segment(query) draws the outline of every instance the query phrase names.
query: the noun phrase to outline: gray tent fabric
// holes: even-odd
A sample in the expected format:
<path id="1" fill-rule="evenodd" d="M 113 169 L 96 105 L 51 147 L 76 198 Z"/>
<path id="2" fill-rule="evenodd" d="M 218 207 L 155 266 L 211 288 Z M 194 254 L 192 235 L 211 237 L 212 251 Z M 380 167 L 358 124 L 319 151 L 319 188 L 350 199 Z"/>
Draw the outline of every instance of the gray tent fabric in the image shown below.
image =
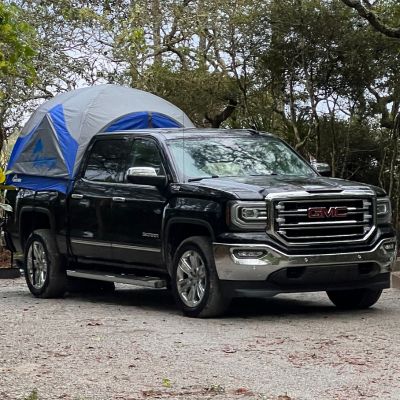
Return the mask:
<path id="1" fill-rule="evenodd" d="M 141 123 L 129 125 L 137 129 L 152 126 L 152 118 L 156 127 L 177 127 L 194 128 L 193 124 L 184 112 L 169 102 L 159 97 L 144 91 L 116 85 L 109 84 L 94 86 L 75 90 L 58 95 L 41 105 L 34 113 L 24 127 L 15 145 L 9 161 L 7 182 L 16 186 L 37 190 L 52 188 L 56 190 L 67 191 L 67 183 L 56 180 L 70 180 L 74 178 L 87 146 L 94 135 L 104 130 L 111 131 L 121 129 L 134 118 Z"/>

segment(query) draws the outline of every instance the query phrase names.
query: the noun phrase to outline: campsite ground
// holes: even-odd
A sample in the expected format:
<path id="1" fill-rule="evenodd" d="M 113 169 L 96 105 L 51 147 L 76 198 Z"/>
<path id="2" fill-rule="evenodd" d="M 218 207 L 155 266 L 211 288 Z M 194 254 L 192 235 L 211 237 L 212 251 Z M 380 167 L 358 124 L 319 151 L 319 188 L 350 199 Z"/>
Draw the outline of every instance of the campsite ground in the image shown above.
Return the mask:
<path id="1" fill-rule="evenodd" d="M 41 300 L 31 297 L 22 279 L 0 281 L 0 400 L 26 399 L 36 389 L 39 399 L 89 400 L 164 399 L 363 399 L 400 399 L 400 290 L 388 290 L 375 308 L 366 311 L 350 312 L 337 311 L 329 302 L 323 293 L 281 296 L 268 300 L 236 300 L 224 318 L 207 320 L 184 318 L 177 310 L 169 293 L 164 290 L 156 291 L 120 286 L 114 295 L 101 296 L 74 294 L 60 300 Z"/>
<path id="2" fill-rule="evenodd" d="M 9 268 L 11 264 L 11 254 L 9 251 L 2 249 L 0 249 L 0 268 Z"/>

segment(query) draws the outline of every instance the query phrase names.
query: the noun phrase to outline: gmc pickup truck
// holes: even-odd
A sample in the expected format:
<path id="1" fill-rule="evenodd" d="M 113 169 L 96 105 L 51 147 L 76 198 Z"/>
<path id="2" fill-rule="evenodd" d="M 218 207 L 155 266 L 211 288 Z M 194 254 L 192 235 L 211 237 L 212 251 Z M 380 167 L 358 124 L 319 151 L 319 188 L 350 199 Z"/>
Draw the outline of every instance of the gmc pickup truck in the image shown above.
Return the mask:
<path id="1" fill-rule="evenodd" d="M 240 296 L 272 296 L 280 293 L 326 291 L 331 301 L 339 308 L 366 308 L 375 304 L 384 289 L 390 287 L 390 276 L 396 253 L 395 233 L 391 224 L 391 205 L 383 189 L 374 186 L 321 176 L 310 164 L 280 139 L 272 135 L 248 130 L 155 129 L 97 134 L 92 140 L 85 153 L 76 178 L 67 195 L 54 191 L 35 191 L 23 189 L 7 192 L 7 201 L 15 210 L 8 216 L 5 227 L 5 237 L 8 248 L 21 260 L 29 289 L 35 297 L 63 297 L 71 280 L 92 281 L 105 288 L 112 289 L 115 281 L 157 288 L 169 287 L 185 315 L 193 317 L 210 317 L 222 314 L 232 298 Z"/>

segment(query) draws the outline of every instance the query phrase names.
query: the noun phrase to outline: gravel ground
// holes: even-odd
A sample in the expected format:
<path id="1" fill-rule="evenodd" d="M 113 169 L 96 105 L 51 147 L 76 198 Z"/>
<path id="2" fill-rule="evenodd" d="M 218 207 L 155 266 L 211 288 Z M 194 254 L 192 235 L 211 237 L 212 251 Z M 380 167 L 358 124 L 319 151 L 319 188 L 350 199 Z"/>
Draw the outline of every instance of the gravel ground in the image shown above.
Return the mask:
<path id="1" fill-rule="evenodd" d="M 366 311 L 344 312 L 336 310 L 322 293 L 279 296 L 268 300 L 236 300 L 224 318 L 207 320 L 185 318 L 176 309 L 171 296 L 166 290 L 149 290 L 119 285 L 115 295 L 99 296 L 84 294 L 72 294 L 61 300 L 38 300 L 30 295 L 22 279 L 0 281 L 0 400 L 24 399 L 36 389 L 39 399 L 88 400 L 179 399 L 281 399 L 400 399 L 400 291 L 389 289 L 374 308 Z"/>

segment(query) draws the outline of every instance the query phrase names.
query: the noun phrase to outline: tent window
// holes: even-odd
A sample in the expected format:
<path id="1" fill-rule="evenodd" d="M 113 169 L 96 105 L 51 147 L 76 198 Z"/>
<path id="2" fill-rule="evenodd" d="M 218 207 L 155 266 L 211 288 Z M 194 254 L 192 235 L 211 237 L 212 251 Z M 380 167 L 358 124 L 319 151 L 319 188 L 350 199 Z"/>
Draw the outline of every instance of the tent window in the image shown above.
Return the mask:
<path id="1" fill-rule="evenodd" d="M 129 149 L 126 140 L 114 140 L 99 140 L 93 146 L 86 165 L 86 169 L 84 173 L 84 178 L 92 181 L 111 182 L 123 182 L 124 171 L 124 167 L 126 160 L 127 153 Z"/>

